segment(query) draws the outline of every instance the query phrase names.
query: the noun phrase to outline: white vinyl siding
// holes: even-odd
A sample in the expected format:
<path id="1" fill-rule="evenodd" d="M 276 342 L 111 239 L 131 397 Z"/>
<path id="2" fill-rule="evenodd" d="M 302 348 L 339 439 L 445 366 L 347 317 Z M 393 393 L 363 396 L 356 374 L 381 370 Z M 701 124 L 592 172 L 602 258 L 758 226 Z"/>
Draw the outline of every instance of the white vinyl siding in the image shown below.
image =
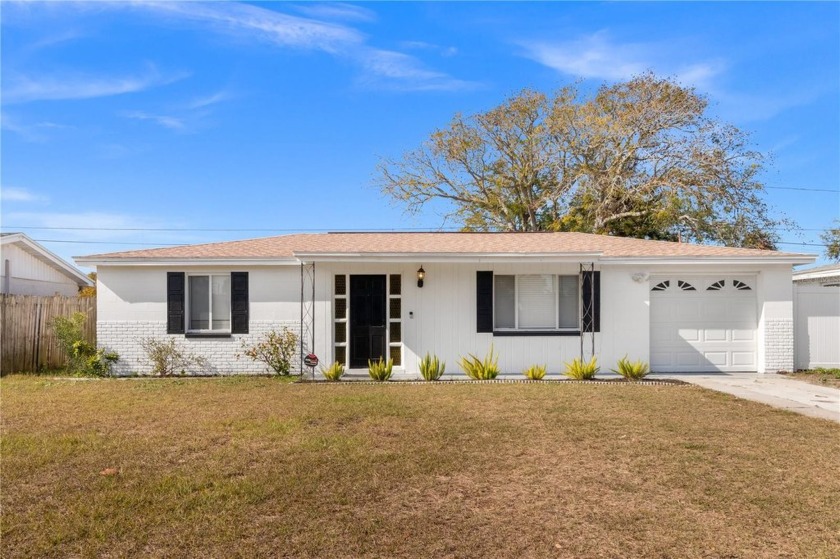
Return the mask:
<path id="1" fill-rule="evenodd" d="M 192 275 L 188 277 L 188 314 L 189 322 L 186 329 L 193 332 L 202 331 L 213 331 L 228 332 L 231 328 L 231 285 L 230 274 L 226 275 Z"/>
<path id="2" fill-rule="evenodd" d="M 560 276 L 549 274 L 529 274 L 525 275 L 494 275 L 494 329 L 503 330 L 543 330 L 576 329 L 579 325 L 579 276 Z"/>

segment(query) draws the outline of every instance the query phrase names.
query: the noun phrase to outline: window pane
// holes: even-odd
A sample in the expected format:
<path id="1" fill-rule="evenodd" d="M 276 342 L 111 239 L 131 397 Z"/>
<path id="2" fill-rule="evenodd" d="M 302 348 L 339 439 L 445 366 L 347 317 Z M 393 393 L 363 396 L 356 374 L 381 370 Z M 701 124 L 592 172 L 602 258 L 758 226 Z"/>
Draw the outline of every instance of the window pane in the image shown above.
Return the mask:
<path id="1" fill-rule="evenodd" d="M 515 276 L 509 275 L 494 275 L 494 327 L 499 329 L 506 328 L 515 328 Z"/>
<path id="2" fill-rule="evenodd" d="M 559 276 L 559 328 L 579 328 L 579 304 L 580 300 L 579 293 L 579 281 L 578 276 Z"/>
<path id="3" fill-rule="evenodd" d="M 212 285 L 213 289 L 212 298 L 212 330 L 230 330 L 231 324 L 231 291 L 230 275 L 220 275 L 218 276 L 212 276 Z"/>
<path id="4" fill-rule="evenodd" d="M 519 316 L 519 329 L 554 329 L 556 325 L 556 310 L 555 275 L 522 275 L 517 277 L 519 282 L 518 288 L 519 292 L 518 308 Z"/>
<path id="5" fill-rule="evenodd" d="M 189 325 L 189 329 L 196 330 L 205 330 L 210 328 L 209 317 L 210 319 L 209 296 L 209 276 L 189 276 L 189 304 L 190 308 L 189 317 L 190 321 Z"/>

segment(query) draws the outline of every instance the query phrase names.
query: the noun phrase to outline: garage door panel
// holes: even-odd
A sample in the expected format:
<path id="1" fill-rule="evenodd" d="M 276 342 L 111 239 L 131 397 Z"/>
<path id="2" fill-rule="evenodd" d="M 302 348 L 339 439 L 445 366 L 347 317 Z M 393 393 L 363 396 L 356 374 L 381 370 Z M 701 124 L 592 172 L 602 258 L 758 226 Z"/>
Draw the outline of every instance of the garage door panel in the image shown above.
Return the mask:
<path id="1" fill-rule="evenodd" d="M 728 365 L 727 360 L 727 352 L 722 351 L 720 352 L 704 352 L 703 356 L 709 364 L 719 367 L 724 367 Z"/>
<path id="2" fill-rule="evenodd" d="M 750 369 L 754 369 L 756 365 L 755 353 L 751 351 L 749 352 L 742 352 L 732 351 L 732 365 L 738 367 L 744 367 Z"/>
<path id="3" fill-rule="evenodd" d="M 655 371 L 722 371 L 755 370 L 757 365 L 756 341 L 757 337 L 757 309 L 755 291 L 738 290 L 733 278 L 720 276 L 712 281 L 708 278 L 674 277 L 652 279 L 651 286 L 670 279 L 670 287 L 663 291 L 651 292 L 650 304 L 651 358 L 651 368 Z M 681 281 L 698 289 L 685 291 L 680 288 Z M 714 283 L 719 283 L 717 290 L 704 289 Z M 754 278 L 747 283 L 754 284 Z"/>
<path id="4" fill-rule="evenodd" d="M 753 329 L 738 328 L 734 328 L 731 332 L 733 341 L 754 342 L 756 341 L 756 331 Z"/>
<path id="5" fill-rule="evenodd" d="M 696 329 L 688 328 L 680 328 L 678 331 L 678 338 L 685 341 L 692 342 L 696 342 L 700 341 L 700 330 Z"/>
<path id="6" fill-rule="evenodd" d="M 681 351 L 676 354 L 676 359 L 675 364 L 680 367 L 700 367 L 701 363 L 701 355 L 695 351 Z"/>
<path id="7" fill-rule="evenodd" d="M 727 341 L 727 330 L 718 328 L 705 328 L 704 331 L 704 341 L 711 342 L 723 342 Z"/>
<path id="8" fill-rule="evenodd" d="M 651 354 L 651 367 L 655 369 L 666 369 L 673 365 L 672 357 L 671 353 L 663 352 L 656 352 Z"/>

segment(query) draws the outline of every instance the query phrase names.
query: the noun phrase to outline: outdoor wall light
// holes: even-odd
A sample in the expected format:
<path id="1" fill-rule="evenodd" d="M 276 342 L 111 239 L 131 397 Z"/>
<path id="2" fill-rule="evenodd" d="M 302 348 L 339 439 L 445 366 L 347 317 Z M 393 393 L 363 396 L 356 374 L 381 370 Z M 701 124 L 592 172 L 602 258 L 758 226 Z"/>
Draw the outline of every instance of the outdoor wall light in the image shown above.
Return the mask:
<path id="1" fill-rule="evenodd" d="M 425 271 L 421 265 L 417 272 L 417 284 L 418 288 L 422 288 L 424 284 L 425 275 Z"/>

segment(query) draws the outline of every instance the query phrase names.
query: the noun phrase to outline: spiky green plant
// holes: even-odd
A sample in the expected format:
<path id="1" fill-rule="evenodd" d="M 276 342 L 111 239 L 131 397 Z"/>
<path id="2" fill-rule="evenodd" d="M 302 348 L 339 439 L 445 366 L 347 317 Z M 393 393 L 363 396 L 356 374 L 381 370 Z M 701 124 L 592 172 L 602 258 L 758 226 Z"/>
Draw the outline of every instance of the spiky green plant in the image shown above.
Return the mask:
<path id="1" fill-rule="evenodd" d="M 600 369 L 597 365 L 597 359 L 594 355 L 588 362 L 583 360 L 582 358 L 575 358 L 569 363 L 565 363 L 566 368 L 564 374 L 568 377 L 577 380 L 588 380 L 594 378 L 596 374 Z"/>
<path id="2" fill-rule="evenodd" d="M 328 367 L 321 367 L 320 371 L 327 381 L 339 381 L 344 374 L 345 373 L 345 369 L 344 365 L 338 362 L 334 362 Z"/>
<path id="3" fill-rule="evenodd" d="M 530 380 L 540 380 L 544 378 L 546 374 L 547 370 L 547 365 L 533 365 L 523 371 L 523 375 Z"/>
<path id="4" fill-rule="evenodd" d="M 420 372 L 424 380 L 429 381 L 434 381 L 439 380 L 444 373 L 445 369 L 445 362 L 440 362 L 437 356 L 430 355 L 428 352 L 421 360 L 419 364 Z"/>
<path id="5" fill-rule="evenodd" d="M 617 362 L 617 369 L 610 369 L 614 372 L 620 375 L 626 379 L 635 381 L 643 379 L 650 371 L 649 366 L 646 362 L 640 360 L 633 362 L 631 362 L 626 355 Z"/>
<path id="6" fill-rule="evenodd" d="M 371 378 L 376 381 L 383 382 L 389 380 L 392 374 L 393 363 L 393 359 L 389 359 L 386 363 L 382 357 L 377 361 L 368 360 L 368 370 Z"/>
<path id="7" fill-rule="evenodd" d="M 473 354 L 463 357 L 459 360 L 459 365 L 470 378 L 476 380 L 489 380 L 494 379 L 499 375 L 498 360 L 498 355 L 494 355 L 494 349 L 491 344 L 489 352 L 482 361 Z"/>

